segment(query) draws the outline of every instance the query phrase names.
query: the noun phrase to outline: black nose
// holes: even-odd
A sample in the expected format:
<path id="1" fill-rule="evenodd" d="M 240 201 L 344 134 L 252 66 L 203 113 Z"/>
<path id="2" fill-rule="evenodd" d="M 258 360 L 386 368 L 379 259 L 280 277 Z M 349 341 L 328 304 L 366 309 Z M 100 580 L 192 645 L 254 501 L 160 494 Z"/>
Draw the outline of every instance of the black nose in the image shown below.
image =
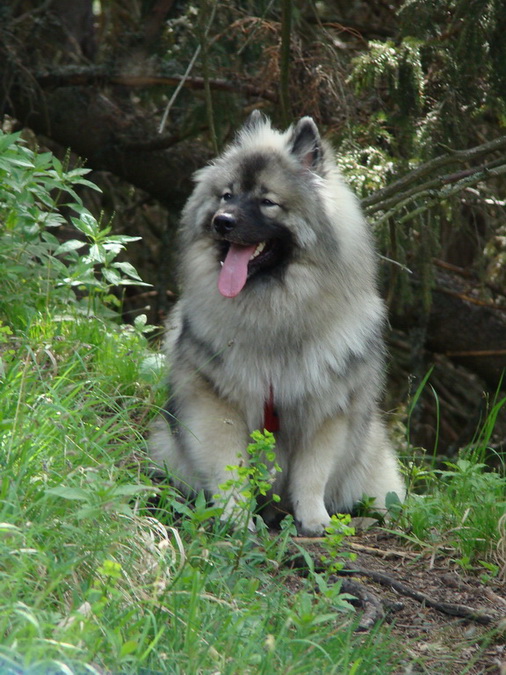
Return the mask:
<path id="1" fill-rule="evenodd" d="M 212 222 L 214 229 L 218 234 L 225 235 L 230 232 L 235 228 L 237 223 L 236 218 L 233 214 L 224 212 L 215 215 Z"/>

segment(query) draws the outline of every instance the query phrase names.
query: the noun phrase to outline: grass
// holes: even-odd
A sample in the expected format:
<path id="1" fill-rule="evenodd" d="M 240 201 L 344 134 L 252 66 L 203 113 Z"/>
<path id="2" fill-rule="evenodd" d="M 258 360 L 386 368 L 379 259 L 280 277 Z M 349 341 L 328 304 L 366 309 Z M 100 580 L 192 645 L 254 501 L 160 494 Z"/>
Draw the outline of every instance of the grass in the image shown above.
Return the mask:
<path id="1" fill-rule="evenodd" d="M 436 472 L 439 476 L 433 479 L 430 491 L 420 495 L 412 494 L 405 506 L 403 516 L 406 528 L 409 524 L 410 538 L 416 540 L 423 546 L 451 550 L 455 561 L 463 567 L 471 567 L 480 560 L 486 563 L 494 560 L 494 544 L 498 544 L 500 535 L 499 521 L 506 511 L 506 483 L 504 476 L 494 471 L 488 471 L 486 465 L 467 460 L 464 455 L 454 463 L 447 463 L 447 469 Z M 500 566 L 503 566 L 505 561 L 501 561 Z"/>
<path id="2" fill-rule="evenodd" d="M 404 531 L 409 533 L 405 538 L 424 548 L 444 550 L 453 557 L 455 563 L 467 569 L 472 569 L 479 565 L 506 577 L 506 558 L 496 551 L 502 550 L 506 544 L 502 522 L 506 513 L 506 458 L 490 448 L 490 444 L 497 419 L 506 405 L 506 398 L 501 398 L 498 393 L 491 402 L 489 411 L 468 447 L 463 448 L 455 460 L 443 462 L 443 468 L 437 468 L 437 443 L 426 461 L 407 462 L 407 480 L 409 496 L 402 510 L 398 523 Z M 408 415 L 408 423 L 423 387 L 429 385 L 430 370 L 415 393 Z M 436 400 L 436 409 L 439 410 L 436 391 L 432 390 Z M 497 469 L 491 469 L 490 465 L 496 465 Z"/>
<path id="3" fill-rule="evenodd" d="M 379 626 L 369 634 L 356 634 L 357 613 L 329 576 L 309 568 L 305 576 L 295 576 L 286 564 L 293 554 L 293 525 L 288 520 L 277 538 L 261 530 L 253 537 L 245 525 L 230 531 L 201 496 L 192 508 L 181 502 L 168 486 L 152 486 L 144 457 L 147 423 L 163 400 L 163 363 L 149 347 L 143 318 L 132 328 L 119 324 L 109 281 L 101 275 L 104 268 L 116 270 L 113 257 L 77 260 L 46 235 L 47 216 L 57 208 L 45 186 L 50 179 L 68 187 L 68 175 L 46 155 L 44 163 L 12 143 L 0 143 L 17 168 L 0 191 L 0 210 L 8 226 L 0 227 L 1 272 L 7 284 L 0 303 L 0 673 L 13 675 L 76 673 L 272 674 L 379 675 L 401 672 L 408 659 L 405 646 L 395 642 L 388 626 Z M 470 567 L 485 561 L 484 573 L 493 574 L 499 519 L 504 510 L 504 476 L 488 471 L 482 462 L 463 457 L 440 475 L 425 471 L 426 497 L 413 496 L 401 512 L 398 527 L 421 547 L 450 541 L 455 557 Z M 86 227 L 95 229 L 89 247 L 113 241 L 88 219 Z M 34 195 L 31 207 L 16 221 L 17 203 Z M 337 533 L 330 543 L 338 560 L 340 539 Z M 20 174 L 20 157 L 28 175 Z M 260 471 L 256 488 L 265 477 Z"/>
<path id="4" fill-rule="evenodd" d="M 144 338 L 100 322 L 91 336 L 89 322 L 52 323 L 46 319 L 30 328 L 37 341 L 17 333 L 15 353 L 5 354 L 0 396 L 2 403 L 0 518 L 0 662 L 3 672 L 138 672 L 142 669 L 177 673 L 306 672 L 309 660 L 320 673 L 356 672 L 361 673 L 387 672 L 393 660 L 389 648 L 375 645 L 375 636 L 357 637 L 353 632 L 355 613 L 337 591 L 317 592 L 311 579 L 292 592 L 287 585 L 288 572 L 279 568 L 294 530 L 288 529 L 275 540 L 261 534 L 253 539 L 246 530 L 227 533 L 202 499 L 192 511 L 175 501 L 169 489 L 163 487 L 156 519 L 145 505 L 154 490 L 144 474 L 140 456 L 145 446 L 137 420 L 148 417 L 154 373 L 148 386 L 138 365 L 149 356 Z M 112 339 L 120 353 L 128 346 L 131 363 L 129 370 L 120 358 L 103 362 Z M 171 524 L 175 509 L 184 512 L 178 527 Z"/>

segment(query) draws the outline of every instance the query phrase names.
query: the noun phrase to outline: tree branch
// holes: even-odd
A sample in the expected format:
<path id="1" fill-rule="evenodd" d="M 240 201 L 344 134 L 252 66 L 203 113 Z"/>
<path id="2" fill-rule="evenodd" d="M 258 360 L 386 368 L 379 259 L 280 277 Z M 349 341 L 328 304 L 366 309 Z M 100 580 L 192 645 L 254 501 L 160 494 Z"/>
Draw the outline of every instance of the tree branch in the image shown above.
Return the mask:
<path id="1" fill-rule="evenodd" d="M 163 133 L 170 111 L 182 88 L 183 88 L 188 79 L 201 50 L 201 45 L 198 45 L 190 61 L 184 74 L 180 80 L 167 104 L 159 126 L 159 134 Z"/>
<path id="2" fill-rule="evenodd" d="M 474 161 L 488 154 L 506 149 L 506 136 L 502 136 L 494 140 L 469 149 L 454 151 L 448 154 L 440 156 L 421 165 L 404 176 L 362 200 L 362 206 L 372 213 L 383 208 L 379 205 L 373 210 L 371 207 L 396 195 L 403 195 L 404 191 L 411 185 L 424 177 L 432 174 L 437 170 L 445 166 L 455 163 L 462 163 Z"/>
<path id="3" fill-rule="evenodd" d="M 449 198 L 465 189 L 475 185 L 483 180 L 502 175 L 506 172 L 506 165 L 503 159 L 465 171 L 437 178 L 410 190 L 406 193 L 400 192 L 397 196 L 376 204 L 372 207 L 366 208 L 366 212 L 369 217 L 375 212 L 382 211 L 389 206 L 393 206 L 379 217 L 374 219 L 375 226 L 388 220 L 415 201 L 422 200 L 422 204 L 417 208 L 408 212 L 397 220 L 398 225 L 405 223 L 426 211 L 436 204 Z M 437 189 L 439 185 L 448 186 Z"/>
<path id="4" fill-rule="evenodd" d="M 421 193 L 437 188 L 443 185 L 448 185 L 474 175 L 479 171 L 483 171 L 487 169 L 492 169 L 500 165 L 504 162 L 504 158 L 499 159 L 479 167 L 464 170 L 450 174 L 438 176 L 426 182 L 416 186 L 404 192 L 400 192 L 371 206 L 367 207 L 367 213 L 370 215 L 378 211 L 387 211 L 390 207 L 399 205 L 401 199 L 407 203 L 419 197 Z"/>
<path id="5" fill-rule="evenodd" d="M 133 88 L 141 88 L 157 86 L 178 86 L 182 81 L 184 87 L 197 90 L 205 90 L 205 79 L 201 77 L 187 77 L 179 75 L 166 76 L 145 74 L 137 75 L 126 73 L 111 73 L 99 68 L 71 68 L 50 71 L 49 73 L 37 73 L 35 78 L 40 87 L 44 89 L 80 86 L 102 86 L 106 85 L 121 86 Z M 276 102 L 278 97 L 274 91 L 264 90 L 250 84 L 237 81 L 230 81 L 219 78 L 209 78 L 210 87 L 217 90 L 242 93 L 249 96 L 253 96 Z"/>

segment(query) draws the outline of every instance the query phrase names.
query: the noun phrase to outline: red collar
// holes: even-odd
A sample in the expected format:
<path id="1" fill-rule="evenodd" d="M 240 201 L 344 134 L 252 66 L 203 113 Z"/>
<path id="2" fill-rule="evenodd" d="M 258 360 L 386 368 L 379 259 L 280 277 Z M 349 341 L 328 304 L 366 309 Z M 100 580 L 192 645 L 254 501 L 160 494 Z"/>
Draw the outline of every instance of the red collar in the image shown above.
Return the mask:
<path id="1" fill-rule="evenodd" d="M 264 405 L 264 416 L 263 425 L 264 429 L 268 431 L 273 433 L 279 431 L 280 425 L 279 417 L 274 405 L 273 393 L 272 384 L 269 391 L 269 397 L 266 401 Z"/>

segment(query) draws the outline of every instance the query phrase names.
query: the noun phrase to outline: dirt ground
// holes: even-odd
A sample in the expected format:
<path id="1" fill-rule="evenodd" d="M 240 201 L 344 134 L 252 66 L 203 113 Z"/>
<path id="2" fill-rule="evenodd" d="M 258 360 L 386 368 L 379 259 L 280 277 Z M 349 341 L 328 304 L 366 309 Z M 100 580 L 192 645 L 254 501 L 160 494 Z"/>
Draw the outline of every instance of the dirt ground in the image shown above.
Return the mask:
<path id="1" fill-rule="evenodd" d="M 356 560 L 346 563 L 347 569 L 339 575 L 343 582 L 343 590 L 359 597 L 358 611 L 362 613 L 361 624 L 362 630 L 367 631 L 383 616 L 390 625 L 394 637 L 398 637 L 406 661 L 397 675 L 408 675 L 422 673 L 434 675 L 506 675 L 506 585 L 499 579 L 484 580 L 477 574 L 463 571 L 445 552 L 418 552 L 410 549 L 394 535 L 377 528 L 359 532 L 342 548 L 356 554 Z M 298 538 L 297 543 L 303 546 L 317 562 L 323 552 L 318 539 Z M 299 573 L 294 571 L 293 583 L 297 586 L 297 577 Z"/>

